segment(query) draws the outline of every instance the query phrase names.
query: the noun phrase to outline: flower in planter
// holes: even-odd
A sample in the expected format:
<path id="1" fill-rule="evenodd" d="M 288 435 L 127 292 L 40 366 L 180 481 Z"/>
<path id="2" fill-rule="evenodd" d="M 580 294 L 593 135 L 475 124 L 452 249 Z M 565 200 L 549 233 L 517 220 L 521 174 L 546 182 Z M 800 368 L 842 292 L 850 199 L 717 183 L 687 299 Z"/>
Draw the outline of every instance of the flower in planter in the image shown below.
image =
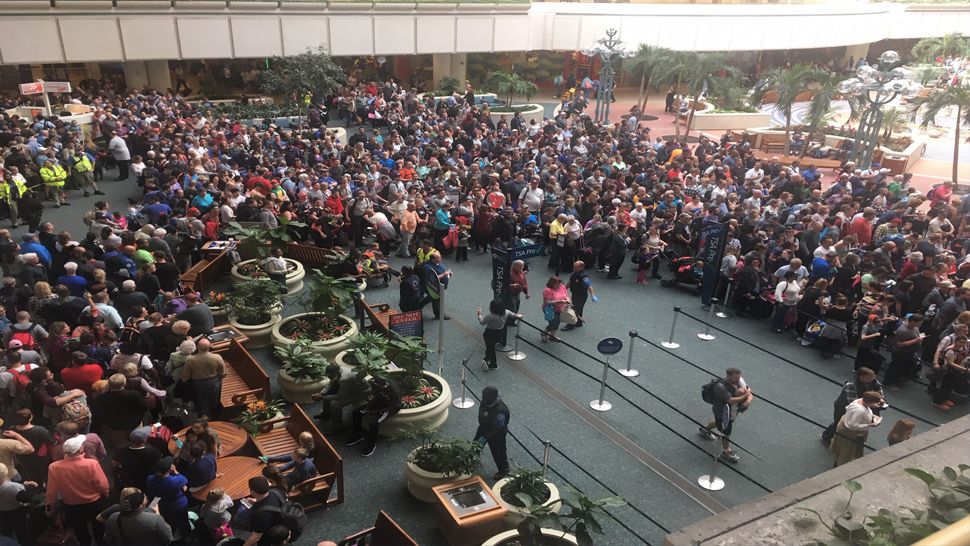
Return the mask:
<path id="1" fill-rule="evenodd" d="M 413 408 L 418 407 L 423 404 L 418 402 L 418 398 L 413 395 L 403 395 L 402 398 L 402 407 L 407 408 Z"/>
<path id="2" fill-rule="evenodd" d="M 242 428 L 254 436 L 258 434 L 260 424 L 274 418 L 281 414 L 286 402 L 281 399 L 277 399 L 268 403 L 263 400 L 256 400 L 247 403 L 245 408 L 235 420 Z"/>
<path id="3" fill-rule="evenodd" d="M 220 307 L 224 304 L 226 296 L 225 293 L 221 292 L 210 291 L 204 298 L 204 302 L 211 307 Z"/>

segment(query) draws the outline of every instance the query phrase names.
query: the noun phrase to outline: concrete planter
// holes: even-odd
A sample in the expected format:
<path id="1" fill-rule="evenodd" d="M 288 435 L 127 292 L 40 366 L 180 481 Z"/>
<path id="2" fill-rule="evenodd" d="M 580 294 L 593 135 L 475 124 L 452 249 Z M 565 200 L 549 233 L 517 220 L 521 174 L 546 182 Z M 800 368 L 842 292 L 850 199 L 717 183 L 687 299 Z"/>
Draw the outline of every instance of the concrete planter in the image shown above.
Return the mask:
<path id="1" fill-rule="evenodd" d="M 527 104 L 523 106 L 530 106 L 530 108 L 519 113 L 525 118 L 529 118 L 529 116 L 543 116 L 544 112 L 544 108 L 542 105 L 534 104 Z M 509 111 L 503 111 L 499 109 L 490 109 L 489 113 L 490 117 L 501 116 L 514 116 L 516 113 Z"/>
<path id="2" fill-rule="evenodd" d="M 271 334 L 281 319 L 278 312 L 271 314 L 271 320 L 265 323 L 256 325 L 248 325 L 242 324 L 235 320 L 235 317 L 230 316 L 229 323 L 241 333 L 248 337 L 247 348 L 252 349 L 266 347 L 272 344 L 272 339 Z"/>
<path id="3" fill-rule="evenodd" d="M 228 310 L 226 307 L 218 306 L 213 306 L 209 305 L 210 309 L 211 310 L 215 325 L 222 325 L 228 323 Z"/>
<path id="4" fill-rule="evenodd" d="M 469 478 L 471 475 L 467 474 L 459 475 L 458 476 L 426 471 L 420 468 L 416 465 L 410 462 L 411 455 L 424 447 L 418 447 L 411 451 L 408 456 L 405 463 L 405 474 L 407 482 L 407 487 L 412 496 L 421 501 L 427 503 L 434 503 L 436 498 L 432 488 L 436 486 L 458 481 Z"/>
<path id="5" fill-rule="evenodd" d="M 288 401 L 301 404 L 308 404 L 313 403 L 312 395 L 318 393 L 331 382 L 328 378 L 314 381 L 294 378 L 281 369 L 278 373 L 277 378 L 281 391 L 282 397 Z"/>
<path id="6" fill-rule="evenodd" d="M 525 513 L 524 509 L 513 505 L 505 501 L 501 496 L 501 492 L 504 486 L 509 482 L 508 478 L 504 478 L 493 485 L 492 489 L 496 497 L 499 501 L 508 511 L 504 519 L 505 523 L 510 527 L 514 528 L 524 519 Z M 550 496 L 548 500 L 542 504 L 544 505 L 549 504 L 555 514 L 559 514 L 562 507 L 561 496 L 557 487 L 552 482 L 544 481 L 545 485 L 549 488 Z"/>
<path id="7" fill-rule="evenodd" d="M 557 530 L 542 528 L 540 530 L 543 536 L 543 546 L 578 546 L 578 541 L 574 535 Z M 518 530 L 509 530 L 494 536 L 482 543 L 482 546 L 503 546 L 507 543 L 517 539 L 519 536 Z"/>
<path id="8" fill-rule="evenodd" d="M 427 371 L 422 371 L 423 375 L 429 382 L 439 384 L 441 392 L 439 397 L 429 404 L 415 408 L 403 408 L 396 414 L 390 417 L 381 427 L 381 434 L 391 437 L 410 430 L 426 429 L 435 430 L 439 429 L 447 419 L 452 398 L 452 393 L 449 385 L 443 377 Z M 402 371 L 394 371 L 390 374 L 405 373 Z"/>
<path id="9" fill-rule="evenodd" d="M 349 330 L 343 335 L 324 341 L 314 341 L 310 344 L 313 350 L 323 355 L 328 359 L 332 360 L 341 352 L 350 349 L 350 340 L 357 335 L 359 331 L 355 321 L 343 315 L 340 315 L 341 319 L 350 326 Z M 280 333 L 286 324 L 292 321 L 300 319 L 311 319 L 317 316 L 323 316 L 323 313 L 314 313 L 302 313 L 286 317 L 275 325 L 272 330 L 272 340 L 273 344 L 279 346 L 292 344 L 294 341 Z"/>
<path id="10" fill-rule="evenodd" d="M 289 272 L 286 277 L 286 282 L 287 294 L 292 294 L 301 291 L 304 285 L 303 280 L 306 274 L 302 264 L 294 260 L 287 258 L 283 258 L 287 263 L 295 265 L 295 269 Z M 231 274 L 234 282 L 243 282 L 252 278 L 238 272 L 241 266 L 258 263 L 257 259 L 246 260 L 232 267 Z"/>
<path id="11" fill-rule="evenodd" d="M 337 354 L 334 359 L 334 362 L 343 368 L 352 369 L 357 365 L 349 358 L 351 354 L 351 350 L 344 350 Z"/>

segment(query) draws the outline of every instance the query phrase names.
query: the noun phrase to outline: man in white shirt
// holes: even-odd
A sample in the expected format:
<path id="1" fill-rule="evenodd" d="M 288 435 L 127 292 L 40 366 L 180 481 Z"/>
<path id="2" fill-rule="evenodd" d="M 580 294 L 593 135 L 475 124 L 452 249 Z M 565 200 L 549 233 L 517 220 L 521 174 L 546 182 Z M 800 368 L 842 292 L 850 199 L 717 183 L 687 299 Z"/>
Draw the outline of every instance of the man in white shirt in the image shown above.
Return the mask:
<path id="1" fill-rule="evenodd" d="M 748 170 L 745 174 L 745 181 L 746 183 L 750 182 L 754 184 L 761 184 L 764 179 L 765 175 L 760 162 L 756 162 L 752 168 Z"/>
<path id="2" fill-rule="evenodd" d="M 526 207 L 531 211 L 540 211 L 544 196 L 544 191 L 538 187 L 538 179 L 534 179 L 530 181 L 529 186 L 523 189 L 519 196 L 519 208 Z"/>
<path id="3" fill-rule="evenodd" d="M 109 142 L 108 148 L 119 169 L 119 176 L 116 181 L 122 181 L 127 179 L 129 175 L 129 166 L 131 158 L 130 153 L 125 140 L 118 135 L 116 131 L 112 131 L 112 137 Z"/>

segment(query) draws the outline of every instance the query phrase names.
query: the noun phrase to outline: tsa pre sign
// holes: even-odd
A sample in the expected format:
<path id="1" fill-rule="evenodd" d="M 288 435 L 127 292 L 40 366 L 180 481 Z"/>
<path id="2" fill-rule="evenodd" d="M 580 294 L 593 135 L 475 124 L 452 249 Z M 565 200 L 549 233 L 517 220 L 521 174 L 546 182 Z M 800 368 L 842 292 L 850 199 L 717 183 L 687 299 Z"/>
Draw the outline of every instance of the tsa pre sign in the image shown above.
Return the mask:
<path id="1" fill-rule="evenodd" d="M 31 83 L 24 83 L 19 85 L 20 94 L 25 95 L 33 95 L 40 94 L 44 92 L 44 82 L 33 82 Z"/>

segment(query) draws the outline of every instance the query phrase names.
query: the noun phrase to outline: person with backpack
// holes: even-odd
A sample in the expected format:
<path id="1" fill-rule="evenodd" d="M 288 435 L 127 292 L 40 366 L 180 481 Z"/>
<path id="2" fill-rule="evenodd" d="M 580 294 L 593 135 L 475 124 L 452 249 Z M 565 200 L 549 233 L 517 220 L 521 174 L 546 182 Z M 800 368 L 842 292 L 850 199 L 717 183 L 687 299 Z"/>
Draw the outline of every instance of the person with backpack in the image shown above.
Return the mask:
<path id="1" fill-rule="evenodd" d="M 19 311 L 16 315 L 16 322 L 10 325 L 9 329 L 3 336 L 3 340 L 4 346 L 8 346 L 11 340 L 17 340 L 21 342 L 23 348 L 36 351 L 40 351 L 40 344 L 47 340 L 49 334 L 45 328 L 32 320 L 30 313 L 26 311 Z"/>
<path id="2" fill-rule="evenodd" d="M 289 501 L 277 490 L 271 489 L 269 481 L 264 476 L 257 476 L 249 479 L 250 496 L 243 500 L 252 504 L 247 513 L 251 534 L 242 546 L 268 546 L 275 543 L 274 534 L 269 532 L 278 526 L 284 526 L 290 533 L 289 541 L 293 542 L 299 538 L 306 523 L 306 516 L 301 505 Z"/>
<path id="3" fill-rule="evenodd" d="M 702 399 L 706 402 L 712 404 L 714 418 L 710 421 L 708 425 L 699 427 L 699 432 L 704 439 L 714 440 L 715 436 L 710 431 L 716 427 L 721 436 L 722 450 L 719 458 L 726 462 L 736 463 L 741 459 L 731 448 L 730 437 L 734 421 L 739 413 L 748 407 L 754 399 L 753 393 L 743 380 L 740 370 L 734 367 L 726 369 L 726 377 L 713 380 L 702 387 Z"/>

